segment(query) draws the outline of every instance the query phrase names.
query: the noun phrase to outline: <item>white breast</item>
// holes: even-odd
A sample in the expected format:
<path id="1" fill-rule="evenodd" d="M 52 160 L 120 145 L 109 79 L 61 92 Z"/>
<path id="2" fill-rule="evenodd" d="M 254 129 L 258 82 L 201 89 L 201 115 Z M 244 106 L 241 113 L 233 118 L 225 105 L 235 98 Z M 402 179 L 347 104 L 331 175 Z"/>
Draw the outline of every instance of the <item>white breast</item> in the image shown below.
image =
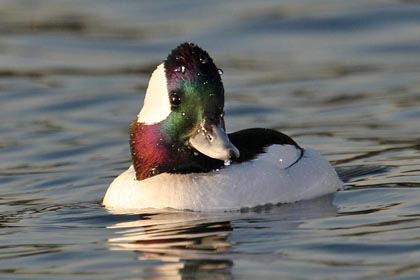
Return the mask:
<path id="1" fill-rule="evenodd" d="M 103 202 L 106 207 L 119 211 L 130 211 L 143 208 L 169 208 L 203 211 L 232 210 L 248 207 L 253 207 L 270 203 L 285 203 L 314 198 L 323 195 L 337 191 L 342 185 L 333 167 L 317 151 L 307 150 L 297 163 L 301 151 L 290 145 L 274 145 L 268 148 L 267 153 L 263 154 L 253 161 L 232 165 L 217 171 L 206 173 L 180 174 L 161 174 L 142 181 L 136 181 L 134 168 L 131 167 L 114 180 L 107 192 Z"/>

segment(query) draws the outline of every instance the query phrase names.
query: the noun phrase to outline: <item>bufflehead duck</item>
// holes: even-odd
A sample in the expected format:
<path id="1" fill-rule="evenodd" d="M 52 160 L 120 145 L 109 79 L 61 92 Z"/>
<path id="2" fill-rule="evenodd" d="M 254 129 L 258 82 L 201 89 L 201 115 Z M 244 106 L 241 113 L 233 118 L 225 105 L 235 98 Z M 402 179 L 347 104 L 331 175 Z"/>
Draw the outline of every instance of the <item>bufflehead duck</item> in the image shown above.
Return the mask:
<path id="1" fill-rule="evenodd" d="M 130 142 L 132 165 L 115 179 L 109 187 L 103 201 L 107 208 L 119 211 L 124 210 L 130 211 L 145 208 L 170 208 L 201 211 L 231 210 L 273 203 L 284 203 L 313 198 L 337 191 L 343 185 L 333 167 L 316 151 L 304 149 L 288 136 L 278 131 L 262 128 L 253 128 L 227 134 L 224 121 L 224 89 L 221 79 L 220 71 L 206 51 L 191 43 L 183 43 L 173 50 L 164 62 L 160 64 L 152 74 L 146 93 L 143 107 L 131 126 L 130 133 Z"/>

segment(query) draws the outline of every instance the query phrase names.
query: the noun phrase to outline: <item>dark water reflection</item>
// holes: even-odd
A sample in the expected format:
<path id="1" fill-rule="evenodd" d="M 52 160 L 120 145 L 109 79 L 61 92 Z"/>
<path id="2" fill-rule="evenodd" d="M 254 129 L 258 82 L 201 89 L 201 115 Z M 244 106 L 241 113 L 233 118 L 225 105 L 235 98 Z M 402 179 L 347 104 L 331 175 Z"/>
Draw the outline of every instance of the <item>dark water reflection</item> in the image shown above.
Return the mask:
<path id="1" fill-rule="evenodd" d="M 420 155 L 419 151 L 420 111 L 419 6 L 417 1 L 243 1 L 210 1 L 205 3 L 190 1 L 110 1 L 21 0 L 0 2 L 0 279 L 180 279 L 201 278 L 218 279 L 417 279 L 420 272 L 419 254 L 420 222 Z M 346 177 L 346 189 L 331 196 L 289 205 L 272 206 L 240 212 L 212 214 L 169 211 L 147 211 L 130 215 L 109 214 L 99 203 L 112 179 L 129 166 L 127 131 L 130 122 L 139 111 L 150 73 L 172 48 L 183 41 L 193 41 L 209 51 L 218 66 L 224 70 L 223 80 L 226 88 L 226 121 L 228 130 L 232 131 L 248 127 L 271 127 L 289 134 L 304 146 L 320 150 Z"/>
<path id="2" fill-rule="evenodd" d="M 326 196 L 312 201 L 287 205 L 269 206 L 237 212 L 220 214 L 173 211 L 153 211 L 140 214 L 137 220 L 118 223 L 108 228 L 116 230 L 116 236 L 108 240 L 111 250 L 128 250 L 138 253 L 138 259 L 142 265 L 151 261 L 159 261 L 160 264 L 147 271 L 155 276 L 179 276 L 183 279 L 188 279 L 192 277 L 220 277 L 229 279 L 233 277 L 233 272 L 236 261 L 254 260 L 258 262 L 258 258 L 264 254 L 276 255 L 272 249 L 281 249 L 285 244 L 279 245 L 291 237 L 292 233 L 302 224 L 301 219 L 312 219 L 335 216 L 337 210 L 332 204 L 332 196 Z M 274 230 L 277 236 L 272 235 Z"/>

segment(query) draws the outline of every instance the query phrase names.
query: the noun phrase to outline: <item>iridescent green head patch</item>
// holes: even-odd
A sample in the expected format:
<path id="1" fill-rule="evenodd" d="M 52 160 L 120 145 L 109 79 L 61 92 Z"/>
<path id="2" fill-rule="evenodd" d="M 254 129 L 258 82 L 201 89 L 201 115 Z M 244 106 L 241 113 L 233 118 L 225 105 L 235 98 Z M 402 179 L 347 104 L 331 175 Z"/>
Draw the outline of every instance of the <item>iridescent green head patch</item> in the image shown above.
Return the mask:
<path id="1" fill-rule="evenodd" d="M 196 45 L 191 43 L 183 43 L 173 50 L 164 62 L 165 72 L 167 80 L 168 93 L 172 108 L 172 112 L 165 125 L 168 132 L 174 136 L 184 138 L 189 136 L 193 133 L 192 129 L 196 128 L 204 118 L 213 119 L 217 122 L 223 112 L 224 104 L 224 88 L 221 79 L 221 70 L 217 68 L 208 53 Z"/>

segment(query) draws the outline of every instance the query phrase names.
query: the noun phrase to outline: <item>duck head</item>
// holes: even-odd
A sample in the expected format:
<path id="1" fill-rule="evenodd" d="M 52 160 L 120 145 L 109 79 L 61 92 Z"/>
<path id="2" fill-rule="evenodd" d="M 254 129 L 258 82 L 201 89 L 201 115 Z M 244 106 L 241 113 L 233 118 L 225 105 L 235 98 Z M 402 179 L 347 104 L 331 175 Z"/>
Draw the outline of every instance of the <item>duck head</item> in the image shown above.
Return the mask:
<path id="1" fill-rule="evenodd" d="M 224 90 L 219 71 L 206 51 L 191 43 L 183 43 L 172 51 L 164 62 L 158 66 L 152 75 L 147 89 L 143 107 L 138 116 L 131 126 L 130 143 L 133 164 L 136 171 L 136 176 L 139 181 L 163 172 L 183 173 L 194 172 L 205 172 L 217 167 L 226 160 L 233 160 L 239 157 L 239 151 L 230 141 L 225 131 L 224 116 Z"/>

